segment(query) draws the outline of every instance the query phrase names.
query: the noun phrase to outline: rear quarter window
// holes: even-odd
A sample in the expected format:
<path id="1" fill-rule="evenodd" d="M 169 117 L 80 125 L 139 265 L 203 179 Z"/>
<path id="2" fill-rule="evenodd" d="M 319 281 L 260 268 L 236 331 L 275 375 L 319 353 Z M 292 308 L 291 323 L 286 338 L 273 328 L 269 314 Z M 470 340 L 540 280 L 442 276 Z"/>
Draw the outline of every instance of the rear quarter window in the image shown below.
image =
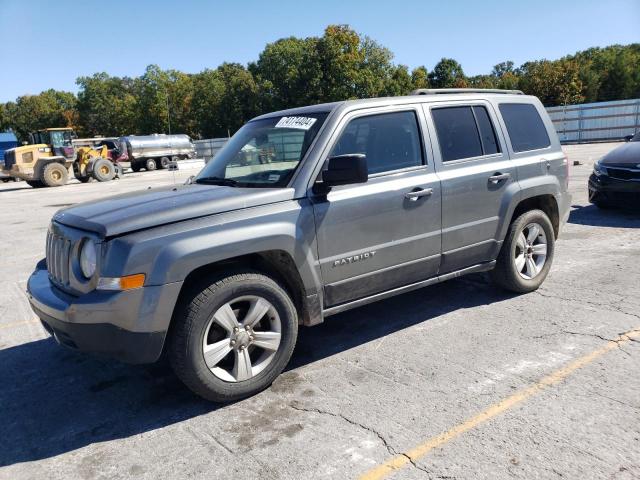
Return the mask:
<path id="1" fill-rule="evenodd" d="M 519 152 L 535 150 L 545 148 L 550 146 L 550 140 L 545 126 L 535 106 L 531 104 L 507 103 L 499 104 L 499 108 L 506 126 L 514 153 Z"/>

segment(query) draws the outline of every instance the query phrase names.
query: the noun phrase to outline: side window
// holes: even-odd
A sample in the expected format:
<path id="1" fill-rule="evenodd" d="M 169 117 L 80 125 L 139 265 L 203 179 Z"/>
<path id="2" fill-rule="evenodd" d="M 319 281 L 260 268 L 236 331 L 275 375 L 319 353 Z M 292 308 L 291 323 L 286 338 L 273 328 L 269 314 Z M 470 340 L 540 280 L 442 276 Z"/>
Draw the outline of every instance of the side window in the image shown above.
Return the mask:
<path id="1" fill-rule="evenodd" d="M 550 145 L 550 140 L 544 124 L 535 106 L 531 104 L 505 103 L 498 105 L 507 128 L 514 153 L 545 148 Z"/>
<path id="2" fill-rule="evenodd" d="M 484 155 L 488 155 L 495 154 L 500 152 L 500 148 L 497 141 L 495 131 L 488 113 L 485 107 L 481 106 L 473 106 L 473 112 L 474 112 L 480 134 Z"/>
<path id="3" fill-rule="evenodd" d="M 369 174 L 374 174 L 422 165 L 422 152 L 419 129 L 415 113 L 411 111 L 371 115 L 357 118 L 349 122 L 333 149 L 330 156 L 358 153 L 366 154 Z"/>
<path id="4" fill-rule="evenodd" d="M 472 157 L 482 156 L 482 146 L 477 126 L 471 107 L 467 106 L 455 107 L 436 108 L 432 110 L 432 114 L 436 129 L 443 162 Z"/>

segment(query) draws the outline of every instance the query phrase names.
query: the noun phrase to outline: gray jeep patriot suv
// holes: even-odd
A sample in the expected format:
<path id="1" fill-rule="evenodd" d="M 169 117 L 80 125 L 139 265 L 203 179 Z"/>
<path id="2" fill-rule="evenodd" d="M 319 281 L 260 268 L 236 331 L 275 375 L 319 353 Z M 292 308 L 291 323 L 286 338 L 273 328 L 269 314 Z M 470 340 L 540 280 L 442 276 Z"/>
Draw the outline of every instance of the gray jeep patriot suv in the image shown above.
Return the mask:
<path id="1" fill-rule="evenodd" d="M 294 349 L 299 325 L 311 326 L 338 312 L 472 272 L 488 271 L 499 286 L 515 292 L 529 292 L 541 286 L 552 264 L 555 240 L 569 213 L 568 166 L 552 124 L 538 99 L 514 91 L 463 90 L 419 90 L 408 96 L 347 101 L 297 108 L 264 115 L 247 122 L 189 184 L 120 195 L 63 209 L 54 215 L 47 234 L 46 255 L 28 280 L 29 303 L 57 342 L 80 350 L 106 354 L 130 363 L 153 363 L 165 351 L 177 375 L 196 393 L 213 401 L 229 401 L 250 395 L 269 386 L 285 367 Z"/>

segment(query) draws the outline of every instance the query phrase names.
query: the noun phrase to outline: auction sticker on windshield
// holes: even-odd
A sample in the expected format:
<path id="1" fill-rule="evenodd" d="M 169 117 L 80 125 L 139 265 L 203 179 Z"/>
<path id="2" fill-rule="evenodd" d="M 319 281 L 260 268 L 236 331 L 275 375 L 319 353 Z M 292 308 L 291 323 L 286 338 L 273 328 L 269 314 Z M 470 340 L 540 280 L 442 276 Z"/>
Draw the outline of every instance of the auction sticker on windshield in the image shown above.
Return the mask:
<path id="1" fill-rule="evenodd" d="M 305 130 L 309 130 L 314 123 L 316 122 L 317 118 L 301 117 L 282 117 L 275 126 L 275 128 L 289 128 Z"/>

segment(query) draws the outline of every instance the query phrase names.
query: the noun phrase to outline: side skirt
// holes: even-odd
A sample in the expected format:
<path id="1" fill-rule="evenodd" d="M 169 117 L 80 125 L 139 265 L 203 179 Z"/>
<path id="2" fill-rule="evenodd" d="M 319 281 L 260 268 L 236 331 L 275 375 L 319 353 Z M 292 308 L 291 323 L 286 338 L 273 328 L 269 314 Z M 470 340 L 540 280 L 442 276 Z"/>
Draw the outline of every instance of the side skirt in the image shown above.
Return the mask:
<path id="1" fill-rule="evenodd" d="M 495 260 L 488 262 L 479 264 L 425 280 L 400 287 L 356 300 L 328 308 L 323 310 L 323 316 L 326 317 L 384 299 L 431 285 L 439 283 L 468 274 L 488 271 L 494 268 L 496 261 Z"/>

